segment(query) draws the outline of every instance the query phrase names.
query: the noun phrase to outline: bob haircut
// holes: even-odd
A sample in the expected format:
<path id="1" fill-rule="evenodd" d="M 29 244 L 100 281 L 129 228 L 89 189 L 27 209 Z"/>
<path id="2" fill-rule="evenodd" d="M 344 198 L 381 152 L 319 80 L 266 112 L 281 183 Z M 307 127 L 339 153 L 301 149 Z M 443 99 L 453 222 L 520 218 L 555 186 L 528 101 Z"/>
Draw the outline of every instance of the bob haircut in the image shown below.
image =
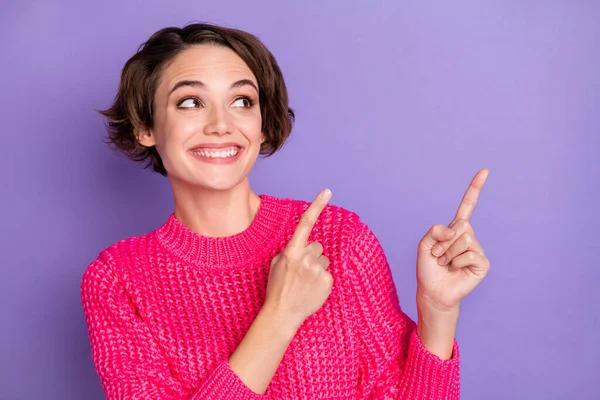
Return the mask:
<path id="1" fill-rule="evenodd" d="M 167 172 L 155 147 L 145 147 L 138 142 L 138 132 L 143 129 L 152 129 L 154 125 L 153 114 L 154 96 L 163 71 L 178 54 L 192 46 L 206 44 L 226 47 L 234 51 L 247 65 L 257 79 L 259 88 L 259 103 L 262 121 L 262 132 L 265 136 L 265 142 L 261 145 L 260 154 L 269 157 L 280 149 L 290 134 L 295 120 L 295 113 L 289 106 L 287 89 L 280 69 L 275 58 L 256 36 L 240 30 L 209 24 L 194 23 L 182 27 L 167 27 L 155 32 L 124 65 L 121 75 L 118 92 L 111 107 L 99 112 L 107 118 L 106 126 L 108 131 L 107 143 L 112 147 L 121 150 L 132 160 L 146 163 L 145 168 L 152 167 L 155 172 L 167 177 Z"/>

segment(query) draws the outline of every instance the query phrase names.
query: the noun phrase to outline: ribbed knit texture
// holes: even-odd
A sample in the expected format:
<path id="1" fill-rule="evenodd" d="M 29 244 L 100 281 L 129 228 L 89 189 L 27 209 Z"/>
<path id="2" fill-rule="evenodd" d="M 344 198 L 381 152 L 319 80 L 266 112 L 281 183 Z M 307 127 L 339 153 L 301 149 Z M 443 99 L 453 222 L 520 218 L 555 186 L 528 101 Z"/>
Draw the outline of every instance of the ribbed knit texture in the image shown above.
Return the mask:
<path id="1" fill-rule="evenodd" d="M 309 239 L 322 243 L 334 281 L 332 292 L 322 307 L 302 324 L 287 350 L 265 394 L 259 395 L 250 390 L 229 367 L 228 358 L 236 349 L 264 303 L 271 259 L 284 249 L 307 206 L 307 202 L 262 195 L 259 210 L 251 224 L 244 232 L 225 238 L 212 238 L 199 235 L 184 226 L 172 214 L 163 226 L 148 234 L 123 240 L 102 251 L 86 270 L 81 287 L 82 302 L 89 333 L 94 363 L 108 399 L 286 399 L 459 399 L 459 371 L 458 348 L 455 341 L 452 360 L 441 360 L 424 347 L 416 334 L 415 323 L 401 311 L 391 271 L 379 242 L 371 230 L 352 212 L 330 205 L 322 213 Z"/>

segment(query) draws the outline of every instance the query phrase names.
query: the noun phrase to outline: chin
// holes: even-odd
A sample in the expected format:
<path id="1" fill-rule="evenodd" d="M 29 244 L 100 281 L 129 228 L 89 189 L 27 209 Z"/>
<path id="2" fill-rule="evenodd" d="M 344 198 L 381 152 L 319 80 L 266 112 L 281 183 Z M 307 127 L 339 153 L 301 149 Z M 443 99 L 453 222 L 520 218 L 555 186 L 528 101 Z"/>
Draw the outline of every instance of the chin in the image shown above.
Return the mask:
<path id="1" fill-rule="evenodd" d="M 201 181 L 195 183 L 195 186 L 200 186 L 205 189 L 217 191 L 224 191 L 229 190 L 234 188 L 244 181 L 244 177 L 235 177 L 237 178 L 229 177 L 224 177 L 221 179 L 212 179 L 208 180 L 204 179 Z"/>

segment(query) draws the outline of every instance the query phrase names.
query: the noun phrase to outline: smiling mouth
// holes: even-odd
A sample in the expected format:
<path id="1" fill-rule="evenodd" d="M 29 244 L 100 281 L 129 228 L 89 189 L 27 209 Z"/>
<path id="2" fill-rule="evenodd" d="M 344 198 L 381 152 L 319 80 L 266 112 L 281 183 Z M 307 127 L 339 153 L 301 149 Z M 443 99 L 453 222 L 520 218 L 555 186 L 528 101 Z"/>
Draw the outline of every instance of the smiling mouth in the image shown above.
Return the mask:
<path id="1" fill-rule="evenodd" d="M 196 149 L 191 152 L 201 157 L 208 158 L 229 158 L 234 157 L 240 152 L 241 148 L 237 146 L 232 146 L 227 148 L 217 149 L 210 149 L 206 148 L 202 149 Z"/>

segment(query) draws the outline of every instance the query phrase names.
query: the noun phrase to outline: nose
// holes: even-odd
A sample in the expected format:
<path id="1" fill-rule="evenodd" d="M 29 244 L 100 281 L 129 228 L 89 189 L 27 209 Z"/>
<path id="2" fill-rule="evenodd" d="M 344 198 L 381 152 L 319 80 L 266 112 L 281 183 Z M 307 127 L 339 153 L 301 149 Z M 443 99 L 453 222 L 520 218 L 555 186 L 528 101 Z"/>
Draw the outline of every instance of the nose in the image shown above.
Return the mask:
<path id="1" fill-rule="evenodd" d="M 204 127 L 204 133 L 208 135 L 216 135 L 220 136 L 230 134 L 232 130 L 231 124 L 228 116 L 226 111 L 222 107 L 218 106 L 215 106 L 210 109 L 206 125 Z"/>

